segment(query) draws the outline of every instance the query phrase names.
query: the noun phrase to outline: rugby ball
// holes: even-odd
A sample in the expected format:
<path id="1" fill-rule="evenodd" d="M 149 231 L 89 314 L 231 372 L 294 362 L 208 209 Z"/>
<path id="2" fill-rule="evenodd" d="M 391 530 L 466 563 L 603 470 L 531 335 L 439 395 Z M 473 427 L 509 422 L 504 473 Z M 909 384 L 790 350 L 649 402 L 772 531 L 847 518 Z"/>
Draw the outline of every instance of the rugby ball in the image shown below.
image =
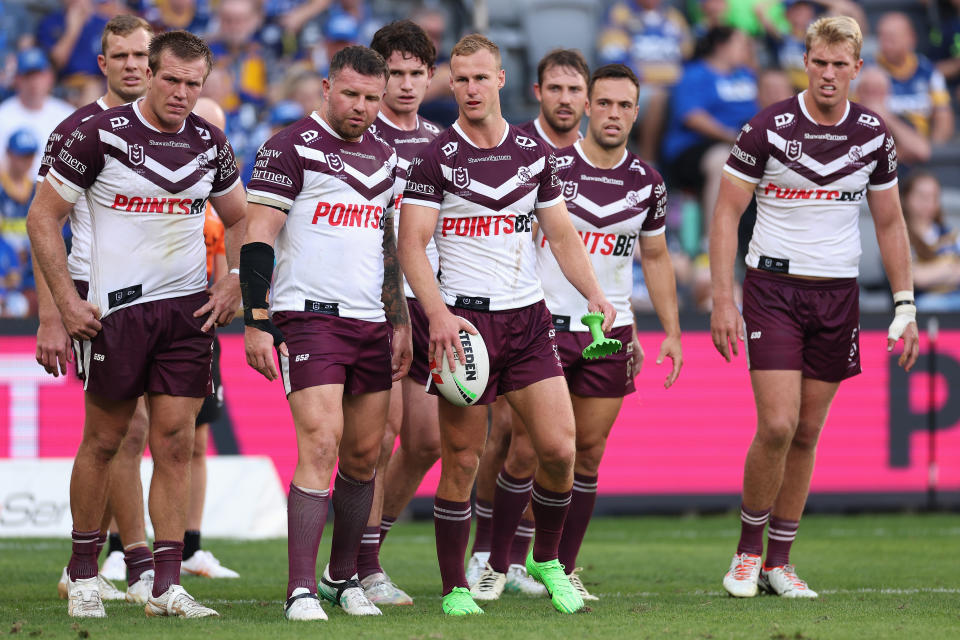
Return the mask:
<path id="1" fill-rule="evenodd" d="M 436 360 L 431 360 L 431 379 L 441 394 L 451 403 L 458 406 L 470 406 L 477 402 L 487 387 L 489 375 L 489 361 L 487 349 L 483 339 L 479 333 L 472 335 L 462 329 L 459 333 L 459 339 L 465 355 L 465 362 L 459 362 L 458 354 L 454 350 L 454 356 L 457 361 L 456 370 L 451 373 L 446 357 L 439 365 Z"/>

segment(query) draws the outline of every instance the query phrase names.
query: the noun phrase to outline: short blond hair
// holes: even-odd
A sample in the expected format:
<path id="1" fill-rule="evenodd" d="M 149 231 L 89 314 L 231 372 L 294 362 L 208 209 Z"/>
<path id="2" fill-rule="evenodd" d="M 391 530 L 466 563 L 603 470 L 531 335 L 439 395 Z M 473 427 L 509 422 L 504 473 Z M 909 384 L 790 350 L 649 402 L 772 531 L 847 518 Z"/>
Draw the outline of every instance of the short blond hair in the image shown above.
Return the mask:
<path id="1" fill-rule="evenodd" d="M 451 58 L 455 56 L 467 56 L 472 55 L 482 50 L 487 50 L 494 56 L 498 69 L 502 67 L 501 55 L 499 47 L 490 40 L 481 34 L 476 33 L 463 36 L 456 44 L 451 51 Z"/>
<path id="2" fill-rule="evenodd" d="M 843 43 L 849 43 L 852 47 L 855 60 L 859 60 L 863 41 L 862 33 L 858 24 L 853 18 L 846 16 L 831 16 L 818 19 L 807 28 L 805 39 L 805 46 L 808 54 L 815 42 L 822 42 L 827 45 L 831 45 Z"/>

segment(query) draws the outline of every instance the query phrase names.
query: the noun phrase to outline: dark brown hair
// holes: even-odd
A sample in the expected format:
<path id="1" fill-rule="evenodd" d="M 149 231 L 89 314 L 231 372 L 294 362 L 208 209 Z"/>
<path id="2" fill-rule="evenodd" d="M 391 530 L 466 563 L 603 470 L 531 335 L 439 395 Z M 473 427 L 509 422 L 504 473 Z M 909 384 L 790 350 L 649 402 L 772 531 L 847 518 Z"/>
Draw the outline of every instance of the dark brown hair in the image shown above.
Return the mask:
<path id="1" fill-rule="evenodd" d="M 328 78 L 332 81 L 337 74 L 345 68 L 351 68 L 360 75 L 386 77 L 387 70 L 384 58 L 374 50 L 364 46 L 355 45 L 346 47 L 335 53 L 330 62 L 328 74 Z"/>
<path id="2" fill-rule="evenodd" d="M 595 70 L 589 81 L 588 88 L 588 99 L 590 98 L 594 86 L 597 81 L 604 79 L 615 79 L 624 78 L 630 80 L 637 89 L 639 96 L 639 80 L 633 71 L 628 67 L 622 64 L 616 63 L 603 66 Z"/>
<path id="3" fill-rule="evenodd" d="M 407 54 L 419 60 L 430 69 L 435 65 L 437 53 L 433 42 L 420 26 L 409 20 L 399 20 L 388 24 L 378 30 L 374 35 L 369 47 L 380 54 L 384 60 L 389 59 L 393 52 L 399 52 L 403 55 Z"/>
<path id="4" fill-rule="evenodd" d="M 589 82 L 590 76 L 590 71 L 585 59 L 581 52 L 575 49 L 554 49 L 545 55 L 538 64 L 537 71 L 538 84 L 543 84 L 543 75 L 547 69 L 555 66 L 571 68 L 580 74 L 583 78 L 585 82 Z"/>

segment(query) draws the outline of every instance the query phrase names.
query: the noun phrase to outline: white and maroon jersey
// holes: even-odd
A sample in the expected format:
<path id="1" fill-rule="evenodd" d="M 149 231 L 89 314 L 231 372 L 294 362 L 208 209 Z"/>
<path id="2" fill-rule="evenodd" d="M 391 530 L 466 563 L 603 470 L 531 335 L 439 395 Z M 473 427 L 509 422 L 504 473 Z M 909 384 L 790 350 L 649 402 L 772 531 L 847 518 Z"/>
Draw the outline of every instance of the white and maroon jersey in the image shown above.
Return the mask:
<path id="1" fill-rule="evenodd" d="M 634 154 L 626 151 L 618 164 L 611 169 L 601 169 L 590 163 L 578 142 L 557 152 L 558 175 L 563 182 L 563 196 L 574 225 L 582 239 L 602 289 L 617 312 L 614 327 L 632 325 L 633 315 L 630 298 L 633 287 L 633 253 L 640 236 L 653 236 L 665 233 L 666 187 L 660 174 Z M 587 301 L 564 276 L 542 231 L 538 229 L 536 246 L 538 275 L 543 283 L 546 305 L 554 316 L 556 326 L 573 331 L 588 331 L 579 319 L 587 312 Z"/>
<path id="2" fill-rule="evenodd" d="M 194 294 L 207 288 L 203 228 L 206 199 L 222 195 L 241 185 L 233 151 L 222 131 L 191 112 L 177 133 L 162 132 L 146 122 L 137 102 L 101 112 L 80 125 L 63 144 L 48 173 L 79 197 L 84 196 L 91 215 L 91 258 L 88 300 L 98 305 L 104 316 L 123 306 Z"/>
<path id="3" fill-rule="evenodd" d="M 380 111 L 377 121 L 368 129 L 383 140 L 394 149 L 397 155 L 397 166 L 394 192 L 395 232 L 399 234 L 400 217 L 395 215 L 400 209 L 410 164 L 419 153 L 434 139 L 438 136 L 441 130 L 437 125 L 418 116 L 416 129 L 404 130 L 398 127 Z M 435 275 L 440 264 L 434 240 L 431 240 L 427 247 L 427 256 Z M 403 281 L 406 297 L 415 297 L 405 277 Z"/>
<path id="4" fill-rule="evenodd" d="M 857 277 L 861 250 L 858 223 L 859 208 L 867 190 L 886 190 L 897 185 L 897 157 L 893 137 L 877 115 L 855 103 L 848 102 L 845 114 L 837 124 L 830 126 L 819 125 L 811 118 L 804 104 L 805 93 L 775 104 L 760 112 L 744 126 L 724 168 L 726 172 L 756 185 L 757 219 L 746 260 L 748 266 L 791 274 L 827 277 Z"/>
<path id="5" fill-rule="evenodd" d="M 440 258 L 440 291 L 446 303 L 481 310 L 504 310 L 524 307 L 544 299 L 537 272 L 532 232 L 535 210 L 561 203 L 561 183 L 556 174 L 556 161 L 552 150 L 543 142 L 523 134 L 514 126 L 508 124 L 497 146 L 487 149 L 476 146 L 455 123 L 428 146 L 413 164 L 405 190 L 404 202 L 440 210 L 434 235 Z"/>
<path id="6" fill-rule="evenodd" d="M 259 150 L 248 189 L 248 201 L 274 207 L 287 213 L 287 219 L 276 240 L 276 265 L 271 298 L 271 311 L 307 311 L 376 322 L 386 321 L 381 300 L 384 271 L 382 242 L 384 219 L 392 215 L 396 154 L 385 142 L 368 132 L 355 142 L 345 141 L 314 111 L 267 140 Z"/>
<path id="7" fill-rule="evenodd" d="M 543 129 L 541 125 L 538 117 L 530 121 L 517 125 L 520 130 L 527 135 L 541 139 L 549 146 L 555 149 L 557 148 Z M 579 137 L 581 140 L 583 136 L 578 132 Z"/>
<path id="8" fill-rule="evenodd" d="M 90 243 L 91 239 L 90 214 L 85 198 L 80 198 L 74 205 L 69 217 L 72 237 L 70 253 L 67 258 L 67 265 L 71 278 L 75 280 L 88 281 L 90 270 Z M 80 108 L 59 124 L 48 138 L 38 174 L 38 182 L 43 181 L 63 146 L 75 129 L 95 115 L 109 108 L 101 97 L 96 101 Z"/>

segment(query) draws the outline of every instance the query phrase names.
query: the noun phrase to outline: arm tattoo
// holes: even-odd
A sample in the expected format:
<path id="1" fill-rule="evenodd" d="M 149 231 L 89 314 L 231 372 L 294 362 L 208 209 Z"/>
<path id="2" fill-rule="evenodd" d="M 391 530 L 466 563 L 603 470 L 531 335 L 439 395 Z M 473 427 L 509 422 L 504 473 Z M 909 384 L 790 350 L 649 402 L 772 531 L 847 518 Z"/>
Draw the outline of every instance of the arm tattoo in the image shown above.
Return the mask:
<path id="1" fill-rule="evenodd" d="M 406 325 L 410 324 L 406 300 L 404 294 L 402 276 L 398 258 L 396 240 L 394 232 L 394 216 L 384 220 L 383 240 L 384 277 L 382 292 L 382 300 L 387 317 L 394 326 Z"/>

